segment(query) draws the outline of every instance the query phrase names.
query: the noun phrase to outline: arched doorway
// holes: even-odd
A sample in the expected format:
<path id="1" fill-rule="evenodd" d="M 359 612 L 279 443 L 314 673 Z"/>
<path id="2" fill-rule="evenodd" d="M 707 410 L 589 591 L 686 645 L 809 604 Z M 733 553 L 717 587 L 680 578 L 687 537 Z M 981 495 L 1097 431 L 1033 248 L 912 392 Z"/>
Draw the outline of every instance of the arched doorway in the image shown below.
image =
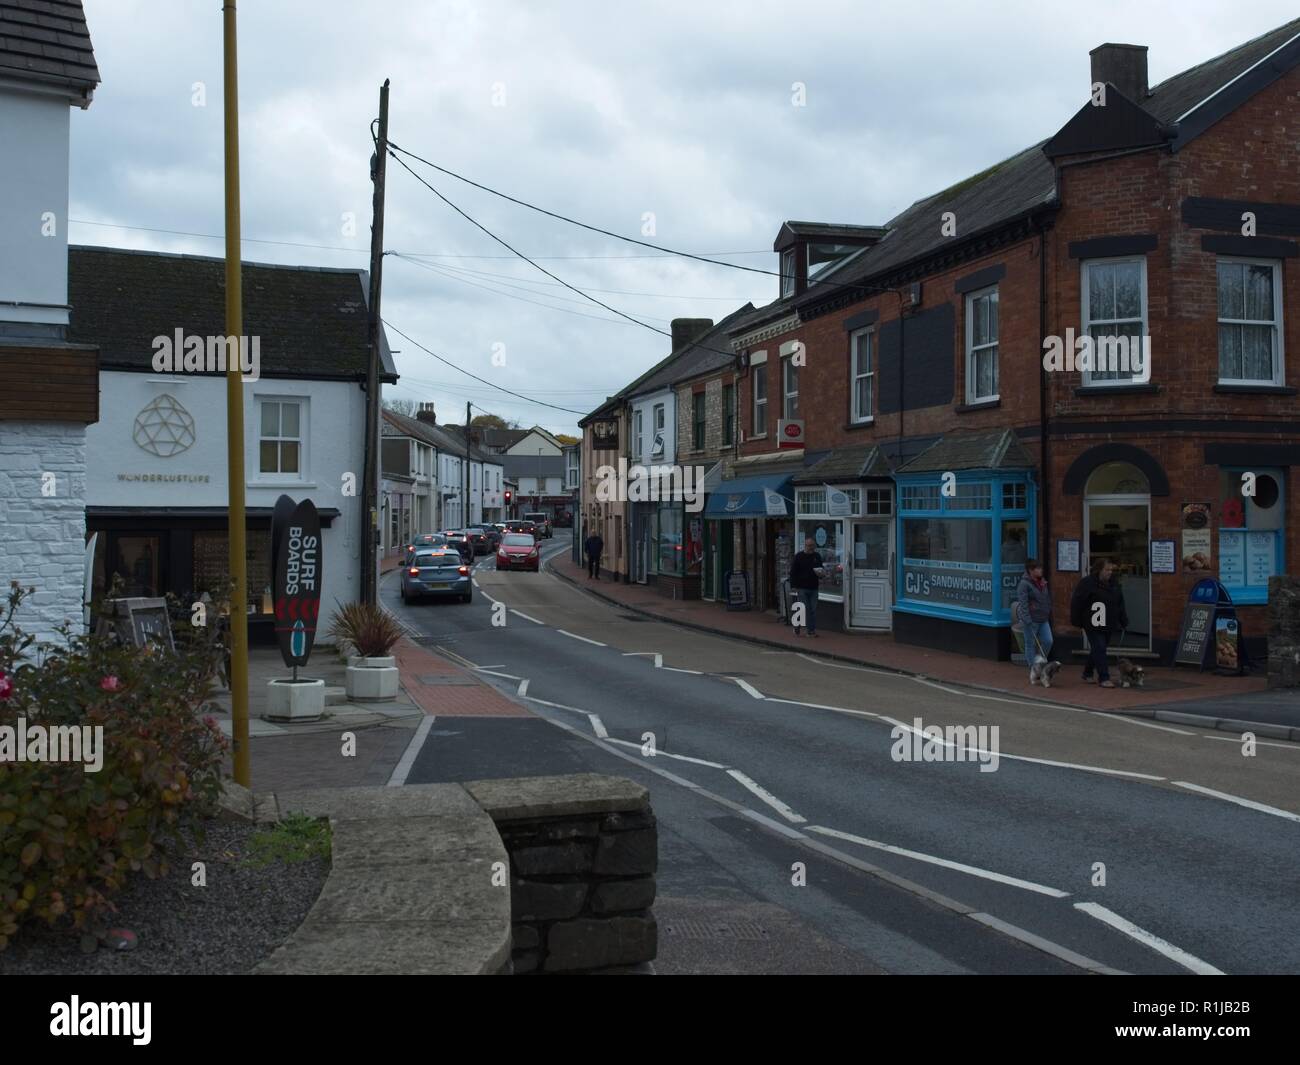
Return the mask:
<path id="1" fill-rule="evenodd" d="M 1141 469 L 1127 462 L 1113 461 L 1098 466 L 1088 478 L 1084 499 L 1085 573 L 1093 557 L 1104 556 L 1115 563 L 1129 621 L 1128 629 L 1111 646 L 1116 649 L 1151 650 L 1150 519 L 1150 483 Z"/>

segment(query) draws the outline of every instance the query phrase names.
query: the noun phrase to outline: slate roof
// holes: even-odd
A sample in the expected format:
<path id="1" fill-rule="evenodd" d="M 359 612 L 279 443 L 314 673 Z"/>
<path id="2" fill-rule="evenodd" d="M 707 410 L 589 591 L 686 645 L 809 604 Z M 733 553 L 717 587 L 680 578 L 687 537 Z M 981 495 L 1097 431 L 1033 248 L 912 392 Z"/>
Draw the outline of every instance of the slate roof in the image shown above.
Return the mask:
<path id="1" fill-rule="evenodd" d="M 465 443 L 463 435 L 443 426 L 407 416 L 394 411 L 385 409 L 382 414 L 385 425 L 385 435 L 405 435 L 429 444 L 438 450 L 454 456 L 463 458 L 465 454 Z M 485 462 L 492 465 L 500 465 L 503 457 L 485 452 L 472 445 L 469 450 L 471 462 Z"/>
<path id="2" fill-rule="evenodd" d="M 69 248 L 68 284 L 70 309 L 69 340 L 99 345 L 101 370 L 152 371 L 153 337 L 172 336 L 179 327 L 188 335 L 225 335 L 224 259 L 110 248 L 74 246 Z M 368 354 L 368 278 L 364 271 L 242 263 L 243 328 L 245 335 L 259 337 L 262 376 L 325 379 L 365 379 Z M 381 328 L 381 379 L 390 383 L 398 378 Z"/>
<path id="3" fill-rule="evenodd" d="M 1035 467 L 1035 461 L 1011 429 L 997 429 L 988 431 L 956 432 L 944 435 L 915 457 L 898 468 L 897 473 L 908 473 L 978 469 L 1017 469 Z"/>
<path id="4" fill-rule="evenodd" d="M 852 447 L 834 449 L 814 461 L 792 479 L 794 484 L 820 484 L 824 482 L 835 482 L 854 481 L 870 477 L 889 477 L 892 472 L 892 466 L 878 445 L 861 445 Z"/>
<path id="5" fill-rule="evenodd" d="M 88 102 L 100 78 L 81 0 L 0 0 L 0 77 L 37 82 L 68 88 Z"/>
<path id="6" fill-rule="evenodd" d="M 734 323 L 753 310 L 752 304 L 748 303 L 713 326 L 710 330 L 669 355 L 653 372 L 626 389 L 620 395 L 638 395 L 667 387 L 692 377 L 733 364 L 735 357 L 731 350 L 729 336 Z"/>

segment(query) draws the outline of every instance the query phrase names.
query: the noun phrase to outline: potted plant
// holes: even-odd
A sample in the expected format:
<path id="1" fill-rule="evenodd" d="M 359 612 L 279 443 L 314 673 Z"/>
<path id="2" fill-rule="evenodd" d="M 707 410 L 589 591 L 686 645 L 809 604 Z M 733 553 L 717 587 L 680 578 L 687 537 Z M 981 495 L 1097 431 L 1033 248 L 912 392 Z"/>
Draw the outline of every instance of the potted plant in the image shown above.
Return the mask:
<path id="1" fill-rule="evenodd" d="M 357 656 L 349 658 L 345 684 L 348 699 L 362 701 L 394 700 L 398 691 L 399 672 L 390 653 L 404 633 L 400 624 L 394 616 L 377 605 L 357 602 L 338 606 L 328 632 L 337 643 L 347 643 L 357 652 Z"/>

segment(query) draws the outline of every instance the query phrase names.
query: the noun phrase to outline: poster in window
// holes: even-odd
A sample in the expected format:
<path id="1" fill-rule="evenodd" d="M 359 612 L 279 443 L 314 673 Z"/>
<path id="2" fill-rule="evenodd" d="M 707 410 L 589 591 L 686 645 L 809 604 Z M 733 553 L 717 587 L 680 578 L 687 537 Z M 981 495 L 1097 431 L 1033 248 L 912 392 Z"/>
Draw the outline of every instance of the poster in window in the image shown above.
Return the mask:
<path id="1" fill-rule="evenodd" d="M 1080 541 L 1073 539 L 1059 539 L 1057 543 L 1057 562 L 1056 566 L 1057 572 L 1068 573 L 1080 572 Z"/>
<path id="2" fill-rule="evenodd" d="M 1174 540 L 1152 540 L 1150 545 L 1151 551 L 1151 559 L 1150 566 L 1152 574 L 1172 574 L 1176 572 L 1176 545 Z"/>
<path id="3" fill-rule="evenodd" d="M 1252 532 L 1245 533 L 1245 561 L 1246 577 L 1245 584 L 1251 586 L 1266 586 L 1274 571 L 1275 564 L 1274 533 L 1270 531 Z"/>
<path id="4" fill-rule="evenodd" d="M 1231 587 L 1242 587 L 1246 582 L 1245 555 L 1245 536 L 1244 532 L 1222 529 L 1220 533 L 1220 549 L 1219 578 L 1222 583 Z"/>
<path id="5" fill-rule="evenodd" d="M 1182 509 L 1182 562 L 1185 570 L 1194 572 L 1210 570 L 1212 564 L 1211 531 L 1210 525 L 1211 503 L 1184 503 Z"/>

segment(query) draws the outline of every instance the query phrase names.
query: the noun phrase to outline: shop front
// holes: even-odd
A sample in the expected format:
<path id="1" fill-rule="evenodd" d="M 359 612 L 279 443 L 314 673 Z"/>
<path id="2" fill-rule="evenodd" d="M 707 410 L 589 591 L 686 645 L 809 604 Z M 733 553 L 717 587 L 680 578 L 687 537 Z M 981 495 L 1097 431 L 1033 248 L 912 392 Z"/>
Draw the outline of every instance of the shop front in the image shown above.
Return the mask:
<path id="1" fill-rule="evenodd" d="M 993 658 L 1007 658 L 1011 649 L 1010 628 L 1016 588 L 1028 557 L 1042 557 L 1038 545 L 1036 480 L 1023 452 L 1011 456 L 1011 465 L 954 469 L 964 452 L 941 441 L 899 470 L 897 478 L 898 499 L 896 533 L 898 546 L 895 573 L 894 627 L 897 641 Z"/>
<path id="2" fill-rule="evenodd" d="M 794 551 L 795 523 L 791 477 L 794 470 L 786 469 L 721 481 L 709 495 L 703 514 L 690 516 L 699 520 L 702 536 L 706 527 L 708 539 L 702 549 L 715 573 L 709 580 L 718 599 L 729 599 L 728 574 L 743 574 L 748 594 L 748 609 L 780 608 L 779 590 L 788 573 Z"/>

